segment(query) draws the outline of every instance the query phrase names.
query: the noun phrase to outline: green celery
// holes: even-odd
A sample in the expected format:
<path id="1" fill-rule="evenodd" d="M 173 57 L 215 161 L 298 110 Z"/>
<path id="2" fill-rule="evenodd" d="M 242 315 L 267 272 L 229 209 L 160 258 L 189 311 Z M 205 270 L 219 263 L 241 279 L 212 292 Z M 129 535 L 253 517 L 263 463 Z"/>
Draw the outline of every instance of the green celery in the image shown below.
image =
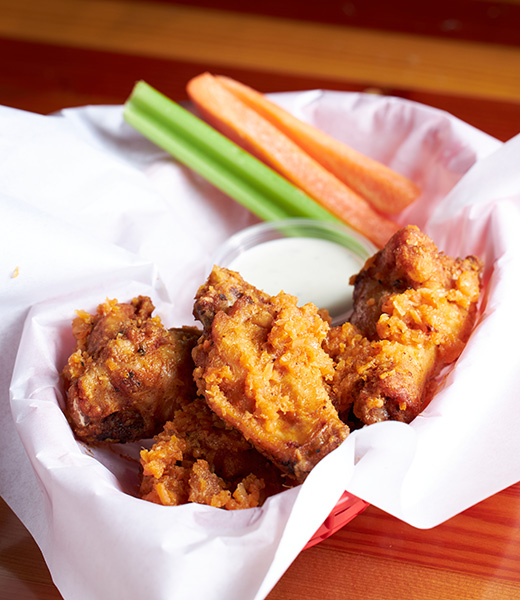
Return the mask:
<path id="1" fill-rule="evenodd" d="M 124 119 L 148 139 L 169 153 L 180 162 L 196 172 L 263 220 L 269 221 L 298 217 L 333 222 L 341 221 L 298 188 L 197 117 L 156 90 L 144 81 L 139 81 L 135 86 L 124 108 Z"/>

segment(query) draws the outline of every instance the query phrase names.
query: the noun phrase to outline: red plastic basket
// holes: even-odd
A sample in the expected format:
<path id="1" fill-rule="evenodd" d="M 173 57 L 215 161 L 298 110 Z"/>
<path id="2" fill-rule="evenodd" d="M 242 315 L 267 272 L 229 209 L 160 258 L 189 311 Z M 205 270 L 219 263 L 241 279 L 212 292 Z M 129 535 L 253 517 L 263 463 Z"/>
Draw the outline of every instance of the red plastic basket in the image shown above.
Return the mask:
<path id="1" fill-rule="evenodd" d="M 331 513 L 309 541 L 304 549 L 307 549 L 319 543 L 332 535 L 353 519 L 367 508 L 369 504 L 353 495 L 345 491 Z"/>

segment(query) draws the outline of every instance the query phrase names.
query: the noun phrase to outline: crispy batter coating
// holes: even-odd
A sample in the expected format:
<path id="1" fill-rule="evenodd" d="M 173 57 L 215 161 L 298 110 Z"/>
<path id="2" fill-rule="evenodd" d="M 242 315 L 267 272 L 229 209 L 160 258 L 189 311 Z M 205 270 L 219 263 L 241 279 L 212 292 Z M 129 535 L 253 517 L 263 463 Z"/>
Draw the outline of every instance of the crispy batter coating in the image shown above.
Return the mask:
<path id="1" fill-rule="evenodd" d="M 346 323 L 341 326 L 332 328 L 324 347 L 336 363 L 336 368 L 332 388 L 333 401 L 342 419 L 352 424 L 353 416 L 365 424 L 388 420 L 410 421 L 420 412 L 429 388 L 428 384 L 434 371 L 436 353 L 434 346 L 410 345 L 388 340 L 370 341 L 351 323 Z"/>
<path id="2" fill-rule="evenodd" d="M 198 290 L 193 313 L 204 324 L 204 332 L 193 352 L 196 367 L 194 375 L 199 391 L 216 414 L 243 434 L 257 449 L 288 475 L 302 482 L 318 461 L 339 445 L 348 435 L 349 429 L 340 419 L 330 400 L 327 383 L 334 375 L 333 362 L 321 346 L 330 326 L 319 316 L 317 308 L 312 303 L 298 308 L 296 298 L 284 293 L 271 297 L 243 281 L 240 274 L 215 266 L 206 283 Z"/>
<path id="3" fill-rule="evenodd" d="M 282 292 L 273 297 L 247 283 L 238 273 L 216 266 L 196 295 L 193 314 L 203 325 L 202 331 L 194 327 L 166 330 L 158 317 L 151 317 L 154 309 L 151 299 L 141 296 L 125 304 L 112 299 L 99 306 L 94 316 L 80 311 L 72 326 L 78 344 L 62 373 L 67 387 L 66 412 L 77 437 L 88 442 L 123 442 L 155 436 L 152 447 L 141 451 L 142 476 L 140 494 L 145 500 L 169 506 L 194 502 L 232 510 L 261 506 L 267 497 L 303 481 L 314 466 L 349 435 L 349 424 L 356 426 L 392 419 L 409 423 L 422 410 L 434 393 L 436 378 L 444 367 L 458 359 L 474 326 L 481 286 L 482 261 L 472 256 L 458 260 L 440 253 L 431 239 L 414 226 L 399 229 L 384 248 L 368 260 L 362 270 L 350 280 L 354 287 L 354 307 L 350 321 L 332 329 L 326 315 L 313 305 L 298 306 L 296 298 Z"/>
<path id="4" fill-rule="evenodd" d="M 66 399 L 67 416 L 77 437 L 87 442 L 125 442 L 150 437 L 157 433 L 178 408 L 195 396 L 195 387 L 192 376 L 193 366 L 191 351 L 201 333 L 197 328 L 189 327 L 168 330 L 163 326 L 159 317 L 152 317 L 154 307 L 149 297 L 140 296 L 129 303 L 119 303 L 114 299 L 99 305 L 95 315 L 80 311 L 73 323 L 73 332 L 77 342 L 77 349 L 69 358 L 63 372 L 67 392 Z"/>
<path id="5" fill-rule="evenodd" d="M 267 304 L 270 299 L 269 295 L 245 281 L 238 272 L 215 266 L 206 281 L 199 289 L 196 296 L 193 311 L 195 318 L 201 322 L 206 333 L 210 332 L 215 315 L 220 311 L 227 312 L 241 297 L 247 297 L 257 304 Z"/>
<path id="6" fill-rule="evenodd" d="M 432 396 L 434 380 L 444 366 L 456 360 L 464 347 L 474 325 L 481 285 L 482 264 L 478 258 L 453 259 L 438 251 L 433 241 L 416 227 L 408 226 L 397 232 L 383 249 L 368 260 L 361 272 L 352 278 L 354 285 L 354 309 L 350 322 L 331 330 L 324 347 L 335 361 L 336 371 L 332 387 L 334 403 L 344 419 L 352 408 L 354 415 L 365 424 L 391 419 L 409 422 L 419 413 Z"/>
<path id="7" fill-rule="evenodd" d="M 278 469 L 252 447 L 237 430 L 230 427 L 213 413 L 202 398 L 198 398 L 179 410 L 156 438 L 152 449 L 141 451 L 141 462 L 143 469 L 141 496 L 146 500 L 165 505 L 176 505 L 193 502 L 229 509 L 249 508 L 261 505 L 267 497 L 295 484 L 280 474 Z"/>

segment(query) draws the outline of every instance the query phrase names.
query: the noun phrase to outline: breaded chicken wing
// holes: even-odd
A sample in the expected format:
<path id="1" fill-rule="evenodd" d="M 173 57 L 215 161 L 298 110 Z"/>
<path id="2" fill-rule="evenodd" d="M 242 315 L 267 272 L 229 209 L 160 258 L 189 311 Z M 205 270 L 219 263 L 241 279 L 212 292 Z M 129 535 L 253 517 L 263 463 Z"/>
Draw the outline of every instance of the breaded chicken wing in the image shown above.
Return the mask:
<path id="1" fill-rule="evenodd" d="M 356 417 L 366 424 L 391 419 L 409 422 L 419 413 L 432 396 L 434 379 L 444 366 L 456 360 L 465 346 L 474 325 L 480 292 L 482 263 L 476 258 L 454 259 L 438 251 L 433 241 L 416 227 L 408 226 L 397 232 L 383 249 L 368 260 L 361 272 L 351 279 L 354 286 L 354 309 L 349 323 L 332 329 L 324 346 L 335 362 L 336 370 L 332 387 L 334 403 L 343 418 L 352 408 Z"/>
<path id="2" fill-rule="evenodd" d="M 201 332 L 194 327 L 166 330 L 158 317 L 152 317 L 154 307 L 150 298 L 141 296 L 128 303 L 119 303 L 113 299 L 100 305 L 94 315 L 81 311 L 73 323 L 73 332 L 77 342 L 77 349 L 69 358 L 63 372 L 66 388 L 66 412 L 75 434 L 84 441 L 126 442 L 152 436 L 162 429 L 165 422 L 172 418 L 175 411 L 196 396 L 192 373 L 194 367 L 191 352 Z"/>
<path id="3" fill-rule="evenodd" d="M 152 449 L 141 451 L 141 462 L 143 469 L 141 496 L 146 500 L 165 505 L 176 505 L 193 502 L 229 509 L 249 508 L 261 505 L 267 497 L 295 484 L 282 476 L 281 472 L 247 442 L 239 431 L 229 426 L 210 410 L 204 399 L 198 398 L 179 410 L 156 438 Z"/>
<path id="4" fill-rule="evenodd" d="M 336 366 L 333 382 L 331 387 L 333 402 L 343 420 L 351 423 L 357 419 L 364 425 L 386 420 L 395 420 L 410 422 L 421 410 L 430 390 L 429 383 L 434 373 L 436 355 L 435 346 L 405 344 L 387 340 L 369 341 L 352 323 L 346 323 L 341 326 L 332 328 L 324 347 L 335 362 Z"/>
<path id="5" fill-rule="evenodd" d="M 288 475 L 302 482 L 315 464 L 347 438 L 349 429 L 340 419 L 330 400 L 327 382 L 332 379 L 334 372 L 332 359 L 323 351 L 322 344 L 329 327 L 312 303 L 298 308 L 296 298 L 282 292 L 272 297 L 244 282 L 238 273 L 215 267 L 205 284 L 198 290 L 193 313 L 204 324 L 204 332 L 193 352 L 196 367 L 194 375 L 199 391 L 216 414 L 243 434 L 257 449 Z"/>

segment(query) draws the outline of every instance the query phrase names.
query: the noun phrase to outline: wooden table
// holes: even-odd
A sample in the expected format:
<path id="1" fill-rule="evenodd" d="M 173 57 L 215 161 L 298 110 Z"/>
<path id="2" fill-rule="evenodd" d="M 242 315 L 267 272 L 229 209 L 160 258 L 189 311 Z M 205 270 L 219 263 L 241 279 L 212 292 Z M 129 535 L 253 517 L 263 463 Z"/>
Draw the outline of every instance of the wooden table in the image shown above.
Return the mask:
<path id="1" fill-rule="evenodd" d="M 503 141 L 520 132 L 520 2 L 516 0 L 439 0 L 432 2 L 369 0 L 305 2 L 295 0 L 252 2 L 233 0 L 155 1 L 95 0 L 0 0 L 0 104 L 41 113 L 87 104 L 123 104 L 137 79 L 144 79 L 177 101 L 186 100 L 185 82 L 204 70 L 230 75 L 265 92 L 319 88 L 392 94 L 442 108 Z M 433 530 L 413 529 L 372 506 L 328 540 L 301 553 L 270 595 L 268 600 L 405 599 L 520 599 L 520 483 L 486 500 Z M 2 500 L 0 504 L 0 597 L 19 600 L 60 598 L 38 548 L 22 524 Z"/>

